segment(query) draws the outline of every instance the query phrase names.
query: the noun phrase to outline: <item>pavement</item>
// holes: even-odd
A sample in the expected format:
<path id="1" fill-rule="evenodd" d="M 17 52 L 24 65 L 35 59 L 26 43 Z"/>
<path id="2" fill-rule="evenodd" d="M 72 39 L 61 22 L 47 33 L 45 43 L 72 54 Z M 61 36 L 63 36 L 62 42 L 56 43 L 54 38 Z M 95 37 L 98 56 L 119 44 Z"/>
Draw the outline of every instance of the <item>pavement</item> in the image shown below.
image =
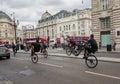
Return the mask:
<path id="1" fill-rule="evenodd" d="M 13 84 L 13 82 L 7 79 L 0 76 L 0 84 Z"/>
<path id="2" fill-rule="evenodd" d="M 117 54 L 117 58 L 116 56 L 105 56 L 103 55 L 96 58 L 100 61 L 113 62 L 120 63 L 120 50 L 112 51 L 106 51 L 106 50 L 104 47 L 103 49 L 99 49 L 97 53 L 105 53 L 114 54 L 112 55 Z M 51 48 L 47 50 L 49 55 L 50 56 L 54 56 L 65 57 L 72 58 L 83 59 L 83 54 L 81 54 L 78 56 L 76 56 L 72 55 L 68 56 L 63 49 L 60 48 L 52 49 Z M 25 52 L 24 50 L 18 50 L 18 53 L 21 53 L 30 54 L 30 51 Z M 40 54 L 40 53 L 39 52 L 39 54 Z"/>
<path id="3" fill-rule="evenodd" d="M 97 53 L 105 53 L 112 54 L 111 58 L 110 56 L 107 56 L 103 55 L 98 57 L 96 56 L 99 61 L 111 62 L 120 63 L 120 49 L 115 51 L 106 51 L 106 49 L 102 48 L 104 49 L 99 49 Z M 54 56 L 65 57 L 79 59 L 83 59 L 83 55 L 81 54 L 78 56 L 76 56 L 72 55 L 68 56 L 63 49 L 60 48 L 54 49 L 49 48 L 47 51 L 48 51 L 48 55 L 50 56 Z M 0 76 L 0 84 L 14 84 L 14 83 L 7 79 Z M 30 51 L 25 52 L 24 50 L 18 50 L 18 53 L 30 54 Z M 112 56 L 115 54 L 119 55 L 117 56 Z M 11 50 L 10 50 L 11 52 L 13 51 Z"/>

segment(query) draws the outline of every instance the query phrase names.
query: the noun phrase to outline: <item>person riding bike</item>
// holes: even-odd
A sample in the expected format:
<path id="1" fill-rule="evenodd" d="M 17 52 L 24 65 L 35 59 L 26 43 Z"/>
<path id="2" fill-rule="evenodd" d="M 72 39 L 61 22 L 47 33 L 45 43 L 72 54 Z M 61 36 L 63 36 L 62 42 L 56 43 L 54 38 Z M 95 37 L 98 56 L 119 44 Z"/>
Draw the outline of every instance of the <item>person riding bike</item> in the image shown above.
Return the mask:
<path id="1" fill-rule="evenodd" d="M 39 52 L 41 47 L 39 43 L 35 42 L 37 43 L 31 43 L 31 56 L 35 54 L 35 52 Z"/>
<path id="2" fill-rule="evenodd" d="M 70 39 L 69 35 L 67 39 L 68 45 L 68 47 L 73 48 L 75 48 L 75 42 L 72 36 Z"/>
<path id="3" fill-rule="evenodd" d="M 87 42 L 87 46 L 85 46 L 85 50 L 83 59 L 86 58 L 87 55 L 91 53 L 95 53 L 98 49 L 98 45 L 95 39 L 94 40 L 94 35 L 92 34 L 91 33 L 90 38 Z"/>
<path id="4" fill-rule="evenodd" d="M 17 49 L 16 45 L 12 42 L 12 49 L 14 53 L 17 53 Z"/>

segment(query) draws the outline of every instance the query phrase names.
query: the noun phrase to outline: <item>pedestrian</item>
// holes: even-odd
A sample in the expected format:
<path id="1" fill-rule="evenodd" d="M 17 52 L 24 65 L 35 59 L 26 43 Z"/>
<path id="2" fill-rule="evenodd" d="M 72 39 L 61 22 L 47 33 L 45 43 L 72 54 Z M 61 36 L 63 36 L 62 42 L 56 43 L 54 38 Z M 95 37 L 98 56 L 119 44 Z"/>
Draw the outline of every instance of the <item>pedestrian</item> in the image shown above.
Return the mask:
<path id="1" fill-rule="evenodd" d="M 62 35 L 61 39 L 60 37 L 61 46 L 64 50 L 65 40 L 65 39 L 63 35 Z"/>
<path id="2" fill-rule="evenodd" d="M 113 41 L 113 51 L 116 51 L 116 43 L 117 42 Z"/>
<path id="3" fill-rule="evenodd" d="M 99 42 L 99 49 L 101 49 L 101 42 Z"/>
<path id="4" fill-rule="evenodd" d="M 47 43 L 49 48 L 50 39 L 49 35 L 47 38 Z"/>

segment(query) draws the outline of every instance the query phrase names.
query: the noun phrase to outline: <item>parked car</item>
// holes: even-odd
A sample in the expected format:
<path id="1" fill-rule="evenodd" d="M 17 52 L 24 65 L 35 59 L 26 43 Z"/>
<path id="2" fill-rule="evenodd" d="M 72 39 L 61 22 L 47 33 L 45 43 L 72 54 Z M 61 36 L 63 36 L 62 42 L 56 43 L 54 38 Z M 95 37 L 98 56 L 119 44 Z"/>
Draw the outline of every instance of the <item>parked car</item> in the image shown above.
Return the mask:
<path id="1" fill-rule="evenodd" d="M 0 45 L 0 57 L 7 57 L 5 58 L 10 59 L 10 50 L 4 45 Z"/>

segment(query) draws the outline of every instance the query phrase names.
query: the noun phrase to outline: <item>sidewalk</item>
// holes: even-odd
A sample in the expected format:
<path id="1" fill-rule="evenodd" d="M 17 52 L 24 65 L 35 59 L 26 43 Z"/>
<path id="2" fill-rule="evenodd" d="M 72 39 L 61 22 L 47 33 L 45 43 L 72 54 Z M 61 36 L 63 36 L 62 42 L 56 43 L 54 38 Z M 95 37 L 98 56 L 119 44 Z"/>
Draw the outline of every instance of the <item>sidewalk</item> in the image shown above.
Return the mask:
<path id="1" fill-rule="evenodd" d="M 83 55 L 76 56 L 72 55 L 68 56 L 66 53 L 62 53 L 52 52 L 53 51 L 58 51 L 59 52 L 64 51 L 60 48 L 56 49 L 48 49 L 48 52 L 49 56 L 53 56 L 66 57 L 73 58 L 82 59 L 83 57 Z M 120 58 L 112 57 L 107 57 L 101 56 L 103 57 L 97 57 L 99 61 L 103 61 L 112 62 L 120 63 Z M 103 49 L 99 50 L 98 49 L 98 53 L 107 53 L 105 52 L 112 53 L 118 53 L 119 55 L 120 52 L 118 51 L 109 51 L 109 52 Z M 19 50 L 18 53 L 21 53 L 30 54 L 30 51 L 26 52 L 22 50 Z M 50 53 L 50 51 L 51 51 L 51 52 Z"/>

